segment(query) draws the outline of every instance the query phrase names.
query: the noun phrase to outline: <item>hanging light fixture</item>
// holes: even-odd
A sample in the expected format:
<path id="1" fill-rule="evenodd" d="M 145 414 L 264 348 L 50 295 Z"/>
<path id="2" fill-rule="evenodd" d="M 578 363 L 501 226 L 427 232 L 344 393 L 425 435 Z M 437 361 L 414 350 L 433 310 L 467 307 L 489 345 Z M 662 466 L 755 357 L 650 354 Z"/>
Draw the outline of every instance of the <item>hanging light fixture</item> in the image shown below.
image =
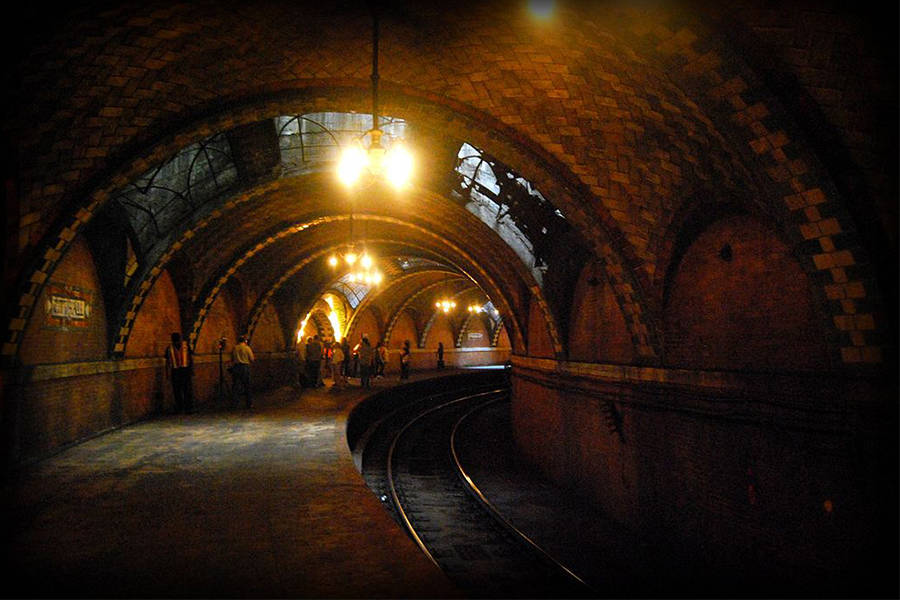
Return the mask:
<path id="1" fill-rule="evenodd" d="M 446 299 L 442 299 L 435 303 L 436 308 L 443 311 L 446 314 L 456 307 L 456 302 L 452 300 Z"/>
<path id="2" fill-rule="evenodd" d="M 379 124 L 378 81 L 379 81 L 378 64 L 379 24 L 377 10 L 373 5 L 373 55 L 371 80 L 372 84 L 372 128 L 361 137 L 369 137 L 369 147 L 365 149 L 360 141 L 344 149 L 338 162 L 337 173 L 339 180 L 347 186 L 352 187 L 366 175 L 374 180 L 385 180 L 396 188 L 403 188 L 409 183 L 413 169 L 413 156 L 399 138 L 393 140 L 381 130 Z M 381 143 L 390 141 L 387 148 Z"/>
<path id="3" fill-rule="evenodd" d="M 383 274 L 376 268 L 374 257 L 364 249 L 359 253 L 353 247 L 342 255 L 337 253 L 332 255 L 328 260 L 330 266 L 336 270 L 340 268 L 348 270 L 347 277 L 349 282 L 354 283 L 362 283 L 371 286 L 379 285 L 383 280 Z"/>
<path id="4" fill-rule="evenodd" d="M 484 311 L 484 307 L 482 305 L 472 304 L 467 307 L 468 312 L 473 313 L 477 313 L 482 312 Z"/>
<path id="5" fill-rule="evenodd" d="M 346 252 L 341 253 L 337 252 L 331 255 L 327 261 L 334 271 L 339 268 L 348 270 L 347 279 L 352 283 L 361 283 L 371 286 L 379 285 L 383 280 L 383 275 L 377 268 L 374 258 L 363 245 L 359 250 L 353 238 L 353 216 L 351 211 L 349 220 L 350 226 L 350 240 Z"/>

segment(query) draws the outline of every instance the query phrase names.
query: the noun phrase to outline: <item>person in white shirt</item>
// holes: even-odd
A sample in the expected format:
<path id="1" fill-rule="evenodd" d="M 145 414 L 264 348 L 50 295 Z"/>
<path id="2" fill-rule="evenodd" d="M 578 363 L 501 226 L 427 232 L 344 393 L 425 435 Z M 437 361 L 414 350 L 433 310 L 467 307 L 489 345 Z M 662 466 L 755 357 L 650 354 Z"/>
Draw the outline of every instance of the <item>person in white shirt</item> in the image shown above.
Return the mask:
<path id="1" fill-rule="evenodd" d="M 344 359 L 343 349 L 339 343 L 335 343 L 333 347 L 333 353 L 331 363 L 331 368 L 333 383 L 333 388 L 342 389 L 347 381 L 342 374 Z"/>
<path id="2" fill-rule="evenodd" d="M 240 336 L 237 344 L 232 351 L 233 400 L 237 399 L 239 385 L 241 389 L 240 393 L 244 396 L 246 409 L 252 408 L 252 403 L 250 383 L 250 365 L 255 359 L 253 352 L 247 342 L 247 336 Z"/>

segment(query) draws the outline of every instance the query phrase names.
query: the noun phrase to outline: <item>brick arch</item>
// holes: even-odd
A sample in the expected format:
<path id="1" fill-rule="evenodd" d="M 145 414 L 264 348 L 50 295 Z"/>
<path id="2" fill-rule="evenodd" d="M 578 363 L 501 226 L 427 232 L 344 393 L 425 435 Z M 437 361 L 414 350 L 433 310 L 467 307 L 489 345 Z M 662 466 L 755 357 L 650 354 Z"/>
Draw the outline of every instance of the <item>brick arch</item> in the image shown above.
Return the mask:
<path id="1" fill-rule="evenodd" d="M 797 125 L 794 117 L 741 57 L 724 45 L 722 40 L 687 15 L 680 15 L 679 20 L 661 21 L 632 28 L 629 33 L 647 54 L 668 65 L 671 76 L 698 98 L 708 101 L 717 126 L 731 137 L 747 164 L 759 166 L 758 186 L 766 196 L 762 199 L 790 237 L 801 260 L 801 267 L 813 283 L 812 290 L 818 304 L 827 314 L 824 323 L 831 364 L 848 366 L 865 363 L 881 363 L 883 346 L 890 343 L 891 334 L 883 330 L 886 326 L 874 317 L 883 311 L 874 276 L 866 274 L 869 259 L 835 185 L 819 161 L 814 150 Z"/>
<path id="2" fill-rule="evenodd" d="M 330 245 L 305 253 L 304 258 L 286 270 L 282 274 L 264 293 L 260 295 L 250 312 L 249 324 L 247 328 L 248 333 L 252 333 L 257 321 L 274 294 L 289 280 L 305 267 L 323 256 L 332 252 L 334 248 Z M 408 242 L 404 242 L 407 247 L 428 251 L 428 247 Z M 370 242 L 374 244 L 391 242 L 395 240 L 375 238 L 369 238 Z M 389 332 L 395 319 L 392 317 L 385 320 L 387 332 Z M 351 321 L 347 335 L 351 336 L 355 331 Z M 362 302 L 353 313 L 355 317 L 363 306 Z M 435 284 L 444 283 L 448 280 L 443 280 Z M 315 298 L 312 303 L 317 302 L 319 298 Z M 421 271 L 409 275 L 421 274 Z M 371 298 L 367 295 L 365 301 Z M 302 310 L 300 314 L 306 314 Z M 385 334 L 389 337 L 389 333 Z"/>
<path id="3" fill-rule="evenodd" d="M 313 308 L 309 314 L 309 318 L 314 324 L 318 333 L 323 339 L 333 334 L 333 329 L 329 320 L 323 308 L 319 307 L 320 308 Z"/>
<path id="4" fill-rule="evenodd" d="M 253 245 L 231 261 L 222 271 L 220 275 L 208 284 L 206 293 L 201 296 L 202 300 L 198 304 L 201 308 L 198 313 L 192 330 L 199 331 L 204 315 L 203 308 L 212 304 L 222 285 L 237 271 L 238 263 L 242 264 L 265 247 L 290 235 L 296 234 L 315 226 L 347 220 L 349 215 L 335 215 L 317 219 L 311 222 L 298 224 L 273 233 L 260 242 Z M 471 270 L 476 273 L 475 280 L 487 283 L 491 289 L 499 291 L 497 296 L 502 309 L 514 316 L 513 308 L 499 290 L 503 289 L 494 282 L 494 278 L 479 266 L 479 262 L 467 252 L 452 242 L 441 238 L 433 232 L 411 223 L 403 222 L 393 218 L 366 214 L 354 216 L 354 219 L 377 221 L 396 225 L 414 231 L 458 256 L 466 265 L 454 265 L 464 273 Z M 264 293 L 262 297 L 263 302 L 258 302 L 251 311 L 251 323 L 260 312 L 275 291 L 300 269 L 309 264 L 313 259 L 322 256 L 333 248 L 329 246 L 317 251 L 292 267 L 277 280 L 270 290 Z M 408 246 L 428 249 L 424 246 L 411 242 L 403 242 Z M 535 286 L 531 292 L 541 294 L 541 290 Z M 547 310 L 544 314 L 547 319 L 553 318 Z M 548 323 L 548 329 L 554 330 L 553 323 Z M 385 335 L 389 336 L 389 325 Z"/>
<path id="5" fill-rule="evenodd" d="M 352 331 L 348 331 L 347 339 L 351 340 L 356 339 L 363 333 L 367 335 L 373 346 L 380 340 L 385 338 L 383 334 L 385 319 L 380 310 L 375 306 L 370 304 L 358 312 L 358 317 L 356 320 L 356 326 Z M 358 334 L 361 322 L 364 327 L 366 319 L 372 323 L 374 330 L 364 330 Z"/>
<path id="6" fill-rule="evenodd" d="M 659 115 L 679 119 L 678 128 L 712 140 L 713 149 L 726 148 L 701 175 L 721 174 L 744 159 L 756 161 L 758 147 L 773 180 L 783 177 L 783 173 L 811 168 L 805 159 L 787 158 L 780 144 L 785 137 L 762 121 L 761 113 L 774 114 L 768 101 L 747 104 L 743 98 L 758 98 L 759 84 L 722 66 L 736 63 L 721 50 L 706 51 L 712 37 L 680 24 L 625 11 L 613 20 L 567 20 L 562 38 L 580 46 L 581 55 L 597 59 L 595 94 L 585 93 L 584 76 L 562 70 L 561 84 L 551 81 L 552 96 L 540 87 L 549 80 L 531 76 L 540 73 L 539 66 L 566 66 L 566 61 L 579 59 L 562 40 L 549 45 L 515 22 L 504 40 L 494 40 L 498 52 L 483 65 L 454 64 L 455 69 L 444 69 L 441 60 L 414 50 L 421 37 L 400 35 L 403 23 L 385 29 L 391 40 L 393 60 L 385 60 L 383 82 L 385 109 L 392 112 L 402 99 L 416 99 L 423 105 L 447 107 L 436 114 L 460 117 L 451 125 L 456 136 L 469 118 L 482 126 L 472 130 L 473 139 L 492 143 L 491 151 L 545 189 L 544 182 L 560 179 L 560 200 L 608 267 L 624 312 L 638 319 L 629 326 L 641 342 L 642 355 L 653 358 L 655 327 L 646 271 L 649 264 L 652 230 L 633 226 L 638 216 L 614 207 L 637 194 L 663 198 L 671 194 L 628 190 L 644 175 L 653 184 L 653 174 L 611 162 L 614 157 L 603 149 L 596 160 L 589 160 L 586 141 L 598 136 L 603 142 L 640 130 L 651 139 L 662 130 L 645 127 Z M 23 272 L 17 309 L 9 324 L 4 356 L 17 353 L 21 320 L 30 318 L 34 298 L 66 244 L 103 198 L 101 187 L 122 173 L 119 167 L 135 155 L 134 149 L 169 143 L 175 149 L 191 138 L 184 132 L 205 130 L 207 134 L 268 117 L 290 104 L 328 108 L 356 105 L 366 110 L 368 83 L 365 78 L 365 41 L 340 31 L 333 43 L 345 52 L 332 54 L 334 76 L 326 78 L 314 70 L 317 56 L 329 57 L 330 48 L 317 46 L 305 38 L 294 40 L 285 28 L 272 28 L 270 35 L 287 36 L 270 47 L 297 51 L 277 66 L 267 62 L 263 43 L 248 53 L 244 62 L 223 73 L 190 61 L 197 57 L 168 54 L 166 36 L 155 34 L 162 25 L 150 14 L 145 21 L 135 20 L 136 35 L 146 34 L 148 44 L 166 58 L 156 60 L 150 69 L 158 76 L 158 90 L 136 103 L 124 102 L 130 84 L 140 83 L 138 75 L 124 74 L 121 88 L 110 89 L 110 99 L 126 107 L 88 115 L 90 122 L 57 139 L 64 148 L 66 141 L 81 139 L 110 140 L 93 147 L 85 166 L 76 167 L 35 151 L 35 165 L 46 163 L 48 176 L 25 173 L 25 188 L 34 190 L 25 202 L 44 206 L 62 204 L 73 207 L 35 253 L 39 263 Z M 860 264 L 859 251 L 830 248 L 832 232 L 836 223 L 842 233 L 853 229 L 839 218 L 834 223 L 815 211 L 823 193 L 831 204 L 831 191 L 823 184 L 805 184 L 779 197 L 791 200 L 807 221 L 805 233 L 824 246 L 809 269 L 826 270 L 841 289 L 848 264 Z M 95 83 L 93 69 L 105 52 L 115 52 L 117 34 L 64 39 L 80 58 L 65 75 L 77 92 L 80 77 L 86 87 Z M 225 48 L 227 39 L 235 39 L 245 26 L 226 14 L 209 14 L 207 19 L 193 19 L 206 9 L 178 7 L 172 17 L 190 15 L 206 43 Z M 46 124 L 24 138 L 25 152 L 45 145 L 38 138 L 43 132 L 64 129 L 66 109 L 46 115 L 23 108 L 21 122 Z M 636 127 L 623 132 L 612 129 L 615 120 L 595 117 L 600 99 L 611 105 L 635 101 L 633 113 L 643 115 Z M 530 120 L 528 98 L 569 98 L 569 102 L 546 103 L 566 109 L 544 125 Z M 753 151 L 733 157 L 718 128 L 725 130 L 732 116 L 747 130 L 735 139 L 755 142 Z M 477 11 L 463 22 L 483 34 L 505 24 L 504 17 Z M 868 311 L 874 292 L 871 282 L 859 282 L 867 292 L 863 299 L 847 297 L 847 288 L 822 294 L 844 294 L 845 306 Z M 518 55 L 520 74 L 502 66 L 505 50 L 531 46 L 535 52 Z M 871 345 L 864 352 L 841 346 L 841 355 L 849 362 L 874 358 Z M 197 75 L 197 86 L 188 85 L 167 78 L 179 68 Z M 123 136 L 115 131 L 123 123 L 138 120 L 149 124 L 131 127 L 137 132 Z M 52 80 L 53 72 L 35 69 L 34 87 Z M 477 79 L 475 69 L 498 70 L 507 77 Z M 146 74 L 148 66 L 134 64 L 123 54 L 117 68 L 139 67 Z M 254 17 L 261 32 L 272 15 L 264 11 Z M 709 104 L 726 117 L 708 117 L 700 110 Z M 680 169 L 694 165 L 660 159 L 663 166 Z M 127 13 L 116 10 L 103 17 L 110 24 Z M 52 185 L 31 185 L 27 177 L 59 183 Z M 622 151 L 622 163 L 633 162 L 631 154 Z M 296 98 L 305 93 L 313 97 L 304 104 Z M 645 80 L 653 85 L 643 88 L 631 84 Z M 648 90 L 657 93 L 654 104 L 649 104 Z M 625 149 L 630 145 L 620 141 L 609 147 Z M 499 85 L 509 86 L 508 94 L 500 93 Z M 221 97 L 210 94 L 210 89 L 221 89 Z M 632 94 L 622 93 L 616 87 L 627 87 Z M 130 181 L 126 178 L 106 192 Z M 136 173 L 155 163 L 147 162 Z"/>
<path id="7" fill-rule="evenodd" d="M 630 335 L 626 323 L 626 318 L 615 299 L 611 283 L 605 276 L 603 269 L 596 262 L 590 262 L 584 266 L 579 276 L 572 299 L 573 305 L 572 312 L 574 316 L 568 345 L 570 361 L 627 364 L 633 361 L 635 352 L 634 341 Z"/>
<path id="8" fill-rule="evenodd" d="M 288 236 L 294 235 L 315 226 L 329 222 L 332 220 L 323 218 L 307 223 L 298 224 L 273 233 L 255 244 L 239 253 L 222 271 L 219 275 L 210 280 L 198 297 L 202 299 L 198 306 L 189 337 L 190 344 L 194 342 L 202 326 L 206 314 L 218 295 L 223 286 L 228 282 L 241 266 L 262 250 L 273 243 Z M 251 318 L 255 325 L 260 313 L 255 313 Z M 308 264 L 307 260 L 303 264 Z"/>
<path id="9" fill-rule="evenodd" d="M 502 334 L 505 329 L 502 317 L 500 317 L 491 332 L 491 347 L 498 347 L 500 340 Z"/>
<path id="10" fill-rule="evenodd" d="M 388 319 L 384 337 L 386 342 L 389 343 L 394 327 L 402 314 L 408 310 L 412 305 L 414 301 L 436 288 L 447 284 L 446 280 L 441 280 L 430 284 L 419 290 L 414 294 L 408 297 L 392 314 Z M 417 331 L 417 344 L 421 337 L 421 333 Z"/>
<path id="11" fill-rule="evenodd" d="M 324 248 L 308 254 L 305 258 L 288 269 L 257 299 L 254 305 L 251 309 L 248 321 L 247 328 L 248 335 L 252 335 L 262 315 L 269 304 L 272 296 L 280 289 L 283 284 L 305 267 L 331 251 L 331 248 Z"/>
<path id="12" fill-rule="evenodd" d="M 19 315 L 30 314 L 33 302 L 32 295 L 41 288 L 42 284 L 66 250 L 70 241 L 83 224 L 87 223 L 115 191 L 146 171 L 152 165 L 161 162 L 194 140 L 209 136 L 225 127 L 272 117 L 287 110 L 272 110 L 271 102 L 263 108 L 255 104 L 232 109 L 228 114 L 215 113 L 192 125 L 191 130 L 185 130 L 158 142 L 141 156 L 128 162 L 114 175 L 110 175 L 104 186 L 89 193 L 89 203 L 78 211 L 57 234 L 49 236 L 43 262 L 31 275 L 25 293 L 20 297 Z M 133 319 L 156 278 L 175 253 L 193 236 L 221 214 L 237 205 L 263 195 L 278 186 L 277 182 L 265 182 L 223 201 L 221 207 L 190 224 L 177 234 L 176 239 L 153 265 L 149 265 L 135 273 L 130 301 L 123 305 L 118 331 L 112 351 L 115 356 L 123 354 Z M 304 105 L 304 112 L 329 109 L 335 101 L 364 109 L 365 95 L 355 88 L 330 89 L 326 92 L 318 87 L 293 90 L 287 95 L 292 106 L 299 102 Z M 17 351 L 19 319 L 14 319 L 10 324 L 9 342 L 4 345 L 4 356 L 10 356 Z M 423 117 L 435 112 L 426 108 L 419 111 Z M 483 128 L 471 123 L 469 130 L 476 131 Z M 444 114 L 448 121 L 451 115 Z"/>
<path id="13" fill-rule="evenodd" d="M 426 347 L 426 342 L 430 331 L 435 321 L 440 315 L 440 310 L 432 310 L 431 315 L 423 328 L 419 342 L 419 347 L 423 348 Z M 472 286 L 464 289 L 454 292 L 451 298 L 455 300 L 473 289 Z M 458 336 L 459 332 L 458 330 L 453 330 L 454 337 Z"/>
<path id="14" fill-rule="evenodd" d="M 480 319 L 486 330 L 490 335 L 489 343 L 492 347 L 495 346 L 494 341 L 495 335 L 494 335 L 496 327 L 490 318 L 477 313 L 469 313 L 461 326 L 457 337 L 456 346 L 461 347 L 464 339 L 469 330 L 471 324 L 474 319 Z"/>
<path id="15" fill-rule="evenodd" d="M 671 269 L 675 267 L 687 244 L 707 226 L 714 221 L 724 216 L 735 214 L 756 214 L 771 221 L 777 227 L 778 223 L 765 215 L 765 208 L 754 203 L 748 198 L 732 195 L 722 198 L 721 194 L 711 189 L 705 188 L 694 193 L 680 205 L 679 209 L 672 214 L 659 243 L 653 286 L 659 305 L 664 306 L 666 297 L 667 283 L 671 278 Z"/>
<path id="16" fill-rule="evenodd" d="M 665 306 L 665 366 L 695 369 L 735 369 L 763 371 L 824 370 L 828 365 L 828 355 L 819 317 L 814 306 L 809 280 L 787 246 L 766 222 L 752 215 L 737 213 L 716 218 L 691 239 L 679 262 L 671 271 L 667 287 L 670 291 Z M 698 308 L 702 299 L 703 309 Z"/>
<path id="17" fill-rule="evenodd" d="M 353 331 L 355 324 L 355 316 L 365 307 L 372 303 L 378 298 L 384 294 L 388 293 L 395 285 L 403 281 L 417 276 L 424 272 L 438 269 L 424 269 L 422 270 L 414 270 L 408 273 L 405 273 L 399 277 L 389 280 L 387 285 L 375 290 L 374 294 L 371 290 L 362 300 L 356 310 L 354 310 L 348 323 L 348 334 Z M 446 273 L 456 273 L 454 271 L 447 269 Z M 383 321 L 385 329 L 388 325 L 387 321 Z"/>
<path id="18" fill-rule="evenodd" d="M 395 333 L 404 320 L 408 321 L 411 325 L 412 329 L 409 340 L 411 343 L 411 347 L 415 347 L 415 345 L 420 336 L 420 321 L 416 312 L 412 307 L 407 306 L 400 312 L 396 314 L 396 318 L 392 324 L 389 334 L 386 334 L 385 343 L 389 349 Z M 402 339 L 392 346 L 396 348 L 402 348 L 403 342 L 406 338 Z"/>
<path id="19" fill-rule="evenodd" d="M 108 168 L 91 180 L 103 180 L 103 185 L 92 186 L 83 195 L 89 200 L 71 217 L 65 218 L 57 233 L 49 235 L 42 265 L 30 274 L 27 290 L 20 298 L 19 315 L 30 312 L 29 300 L 42 281 L 54 267 L 59 255 L 65 251 L 71 238 L 109 198 L 113 192 L 192 141 L 233 126 L 270 118 L 282 113 L 295 112 L 302 106 L 301 112 L 332 109 L 336 104 L 365 110 L 368 100 L 365 91 L 342 80 L 301 81 L 298 88 L 278 91 L 277 100 L 252 98 L 236 101 L 224 111 L 218 102 L 196 112 L 206 115 L 190 122 L 187 116 L 169 125 L 161 139 L 146 142 L 150 148 L 142 151 L 139 157 L 127 160 L 109 159 L 123 167 Z M 567 170 L 563 163 L 508 125 L 486 113 L 447 98 L 419 92 L 410 88 L 392 90 L 389 85 L 384 95 L 385 110 L 396 104 L 395 114 L 427 124 L 440 124 L 453 136 L 464 135 L 483 144 L 484 131 L 491 131 L 487 147 L 496 155 L 510 161 L 521 172 L 546 189 L 553 189 L 560 194 L 553 200 L 562 205 L 569 215 L 584 215 L 585 195 L 590 193 Z M 598 225 L 588 216 L 582 216 L 583 227 L 591 230 L 594 248 L 610 266 L 610 277 L 623 283 L 616 290 L 622 290 L 620 298 L 624 306 L 639 303 L 640 285 L 634 277 L 639 271 L 629 266 L 628 251 L 617 242 L 622 236 L 605 234 L 605 228 L 615 225 L 611 218 Z M 121 328 L 127 338 L 129 324 L 158 271 L 180 247 L 177 241 L 160 258 L 155 265 L 148 265 L 147 272 L 138 274 L 135 296 L 123 311 L 125 322 Z M 652 331 L 636 323 L 636 336 L 646 341 L 642 346 L 648 356 L 653 356 Z M 14 354 L 17 348 L 15 323 L 11 323 L 9 341 L 5 346 L 4 355 Z M 224 208 L 263 192 L 263 188 L 254 188 L 225 203 Z M 125 350 L 122 338 L 116 340 L 112 352 L 119 355 Z M 204 219 L 188 228 L 184 233 L 188 235 L 206 223 Z M 634 310 L 631 314 L 640 315 L 648 311 Z"/>
<path id="20" fill-rule="evenodd" d="M 161 273 L 163 267 L 181 247 L 205 228 L 224 211 L 257 198 L 262 194 L 269 192 L 276 187 L 274 182 L 242 194 L 224 203 L 222 209 L 215 211 L 206 218 L 200 219 L 190 228 L 184 230 L 179 239 L 175 241 L 167 252 L 162 255 L 158 263 L 147 271 L 143 280 L 136 278 L 136 283 L 140 282 L 131 300 L 130 306 L 118 328 L 119 335 L 115 351 L 123 352 L 130 330 L 130 324 L 140 307 L 156 276 Z M 204 292 L 198 296 L 203 299 L 198 305 L 199 319 L 195 319 L 192 331 L 196 332 L 201 324 L 204 312 L 214 299 L 217 288 L 235 272 L 238 267 L 267 246 L 288 236 L 318 225 L 346 220 L 346 215 L 336 217 L 321 217 L 268 235 L 262 242 L 255 242 L 237 258 L 235 263 L 223 267 L 218 275 L 208 283 Z M 356 219 L 372 218 L 357 215 Z"/>

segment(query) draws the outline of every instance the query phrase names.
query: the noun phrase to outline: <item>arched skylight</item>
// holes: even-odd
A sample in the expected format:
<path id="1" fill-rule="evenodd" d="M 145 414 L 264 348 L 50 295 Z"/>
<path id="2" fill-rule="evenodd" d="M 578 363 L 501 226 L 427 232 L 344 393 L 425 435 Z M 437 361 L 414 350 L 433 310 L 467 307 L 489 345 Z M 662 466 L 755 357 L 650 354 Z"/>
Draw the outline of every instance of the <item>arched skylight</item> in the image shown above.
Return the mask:
<path id="1" fill-rule="evenodd" d="M 278 134 L 282 166 L 289 171 L 306 171 L 321 168 L 322 164 L 337 160 L 339 149 L 355 142 L 371 129 L 372 121 L 371 115 L 363 113 L 321 112 L 301 115 L 288 115 L 276 117 L 275 123 Z M 406 131 L 406 122 L 392 117 L 379 117 L 380 127 L 387 137 L 382 140 L 386 147 L 393 137 L 403 138 Z"/>
<path id="2" fill-rule="evenodd" d="M 168 160 L 158 165 L 113 195 L 114 200 L 125 209 L 142 254 L 146 255 L 156 242 L 167 237 L 176 226 L 209 201 L 234 188 L 238 182 L 236 168 L 232 159 L 230 146 L 225 135 L 221 133 L 185 147 Z"/>
<path id="3" fill-rule="evenodd" d="M 482 307 L 483 312 L 490 317 L 493 323 L 499 320 L 499 312 L 493 304 L 489 299 Z"/>
<path id="4" fill-rule="evenodd" d="M 546 270 L 545 252 L 549 249 L 548 244 L 552 243 L 552 233 L 558 224 L 565 221 L 563 214 L 549 203 L 529 181 L 514 173 L 510 168 L 467 143 L 463 143 L 459 150 L 456 171 L 460 177 L 459 188 L 452 192 L 465 202 L 465 207 L 500 235 L 531 271 L 540 285 L 543 280 L 543 274 Z"/>
<path id="5" fill-rule="evenodd" d="M 346 298 L 351 308 L 355 309 L 371 289 L 371 286 L 358 282 L 350 280 L 350 273 L 342 277 L 331 286 L 335 290 L 340 291 Z"/>
<path id="6" fill-rule="evenodd" d="M 408 256 L 406 257 L 397 257 L 396 262 L 404 272 L 409 270 L 432 267 L 437 268 L 445 266 L 435 261 L 420 257 Z"/>

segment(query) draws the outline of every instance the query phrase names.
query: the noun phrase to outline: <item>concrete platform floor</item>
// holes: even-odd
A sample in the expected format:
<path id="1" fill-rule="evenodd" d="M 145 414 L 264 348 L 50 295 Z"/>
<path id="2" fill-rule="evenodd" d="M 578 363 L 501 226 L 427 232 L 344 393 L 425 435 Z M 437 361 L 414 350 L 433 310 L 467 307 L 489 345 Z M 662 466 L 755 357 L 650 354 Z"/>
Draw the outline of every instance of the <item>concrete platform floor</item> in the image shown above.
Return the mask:
<path id="1" fill-rule="evenodd" d="M 302 392 L 287 387 L 256 398 L 254 410 L 211 408 L 190 416 L 167 416 L 129 426 L 74 446 L 28 469 L 4 487 L 4 547 L 8 571 L 4 583 L 5 597 L 457 597 L 461 595 L 391 519 L 355 469 L 345 433 L 348 412 L 365 394 L 357 387 L 338 392 L 325 388 Z M 393 378 L 377 381 L 375 390 L 400 383 Z"/>

